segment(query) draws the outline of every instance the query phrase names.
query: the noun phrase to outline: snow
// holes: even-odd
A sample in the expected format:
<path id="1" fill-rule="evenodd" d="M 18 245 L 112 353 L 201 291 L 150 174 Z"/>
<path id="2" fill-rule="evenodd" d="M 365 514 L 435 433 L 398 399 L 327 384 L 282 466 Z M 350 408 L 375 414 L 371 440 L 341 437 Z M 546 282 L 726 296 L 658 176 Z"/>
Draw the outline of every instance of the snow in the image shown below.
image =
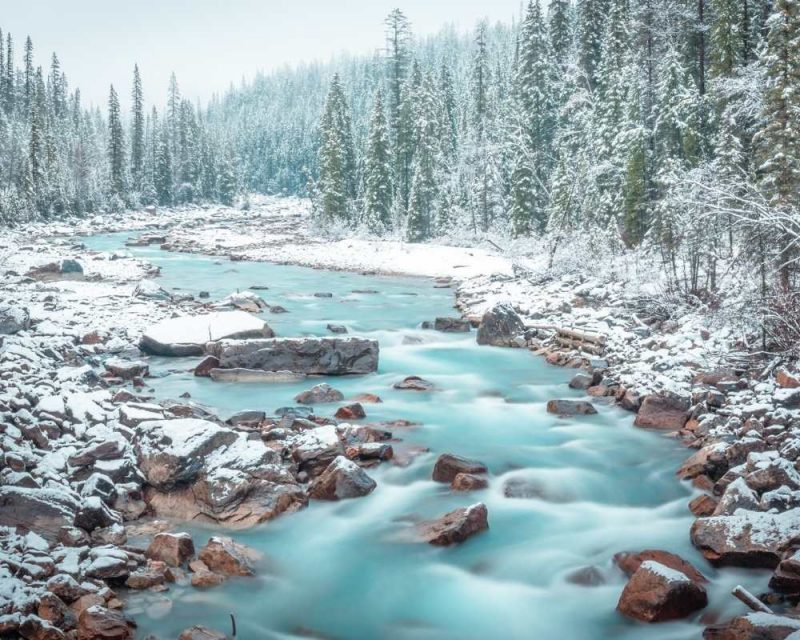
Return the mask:
<path id="1" fill-rule="evenodd" d="M 164 320 L 154 325 L 145 331 L 144 335 L 152 340 L 161 344 L 178 345 L 204 345 L 210 341 L 215 341 L 247 332 L 262 331 L 266 325 L 264 321 L 246 312 L 240 311 L 230 311 L 226 312 L 214 312 L 206 315 L 184 316 Z"/>

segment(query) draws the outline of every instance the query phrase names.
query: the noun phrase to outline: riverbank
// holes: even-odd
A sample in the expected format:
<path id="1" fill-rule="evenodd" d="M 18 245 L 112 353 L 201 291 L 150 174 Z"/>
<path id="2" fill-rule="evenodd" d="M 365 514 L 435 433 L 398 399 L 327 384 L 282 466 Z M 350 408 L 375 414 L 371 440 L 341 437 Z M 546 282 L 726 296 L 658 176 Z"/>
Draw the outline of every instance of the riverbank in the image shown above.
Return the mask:
<path id="1" fill-rule="evenodd" d="M 15 317 L 22 329 L 4 340 L 2 393 L 4 427 L 5 487 L 79 497 L 80 502 L 66 498 L 54 517 L 78 510 L 96 488 L 85 472 L 74 473 L 74 462 L 89 460 L 91 468 L 121 474 L 115 484 L 136 484 L 135 473 L 122 462 L 142 456 L 130 443 L 138 441 L 135 421 L 174 418 L 202 420 L 209 417 L 188 402 L 167 407 L 100 388 L 92 373 L 108 354 L 136 361 L 139 336 L 147 327 L 176 313 L 208 312 L 203 301 L 139 286 L 142 278 L 154 275 L 145 262 L 119 252 L 92 254 L 67 240 L 76 233 L 140 229 L 150 236 L 142 241 L 177 250 L 228 257 L 235 261 L 266 260 L 348 270 L 425 275 L 441 278 L 439 286 L 455 286 L 459 311 L 475 322 L 498 303 L 511 302 L 525 327 L 509 344 L 533 349 L 555 364 L 589 368 L 589 375 L 575 380 L 590 398 L 610 398 L 638 413 L 645 426 L 676 434 L 701 451 L 681 473 L 699 489 L 692 508 L 697 515 L 714 517 L 699 520 L 692 534 L 707 557 L 717 565 L 774 567 L 793 543 L 795 478 L 785 461 L 793 462 L 794 394 L 776 388 L 793 384 L 787 372 L 757 382 L 729 357 L 738 339 L 727 326 L 708 327 L 709 316 L 697 311 L 677 318 L 654 317 L 631 305 L 631 297 L 616 293 L 614 283 L 515 271 L 511 260 L 484 250 L 353 241 L 332 244 L 312 237 L 300 202 L 265 199 L 249 211 L 209 209 L 131 215 L 130 219 L 107 217 L 75 224 L 34 227 L 2 236 L 3 300 L 28 308 L 29 317 Z M 113 545 L 100 554 L 104 572 L 148 568 L 145 557 L 125 551 L 115 519 L 101 508 L 91 516 L 106 520 L 90 549 Z M 100 552 L 86 550 L 57 562 L 35 538 L 8 535 L 2 540 L 5 553 L 39 555 L 40 563 L 64 568 L 68 558 L 83 577 Z M 296 478 L 283 475 L 259 479 L 284 488 L 278 512 L 303 506 Z M 220 481 L 243 472 L 224 459 L 203 470 L 207 477 Z M 23 579 L 11 598 L 30 614 L 34 593 Z M 134 491 L 120 500 L 134 514 L 144 500 Z M 115 597 L 101 587 L 103 579 L 89 574 L 105 604 L 110 606 Z M 255 467 L 277 463 L 266 445 L 262 456 L 251 460 Z M 228 425 L 233 441 L 249 441 L 248 430 Z M 232 510 L 233 520 L 241 516 L 240 507 L 257 488 L 250 486 Z M 104 440 L 119 442 L 113 452 L 92 450 Z M 55 244 L 41 241 L 50 234 L 63 237 Z M 132 372 L 134 386 L 147 380 Z M 63 260 L 77 260 L 81 273 Z M 736 536 L 743 527 L 757 535 Z"/>

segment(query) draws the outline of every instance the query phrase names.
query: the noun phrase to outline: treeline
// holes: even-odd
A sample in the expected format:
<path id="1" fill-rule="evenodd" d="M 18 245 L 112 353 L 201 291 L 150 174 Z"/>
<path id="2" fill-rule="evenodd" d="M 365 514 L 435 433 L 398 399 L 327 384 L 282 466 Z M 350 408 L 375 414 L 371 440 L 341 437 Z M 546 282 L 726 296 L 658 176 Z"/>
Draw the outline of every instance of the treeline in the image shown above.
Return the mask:
<path id="1" fill-rule="evenodd" d="M 46 69 L 35 63 L 33 44 L 29 36 L 25 41 L 21 67 L 15 64 L 13 35 L 0 33 L 0 223 L 13 224 L 33 218 L 51 218 L 63 215 L 123 209 L 151 204 L 172 204 L 211 200 L 231 202 L 238 188 L 235 164 L 226 144 L 205 125 L 203 112 L 188 100 L 182 99 L 174 74 L 170 83 L 167 105 L 162 116 L 155 108 L 146 109 L 139 69 L 135 66 L 131 90 L 132 106 L 130 115 L 121 113 L 117 90 L 111 86 L 107 112 L 83 107 L 79 88 L 71 89 L 55 53 Z"/>

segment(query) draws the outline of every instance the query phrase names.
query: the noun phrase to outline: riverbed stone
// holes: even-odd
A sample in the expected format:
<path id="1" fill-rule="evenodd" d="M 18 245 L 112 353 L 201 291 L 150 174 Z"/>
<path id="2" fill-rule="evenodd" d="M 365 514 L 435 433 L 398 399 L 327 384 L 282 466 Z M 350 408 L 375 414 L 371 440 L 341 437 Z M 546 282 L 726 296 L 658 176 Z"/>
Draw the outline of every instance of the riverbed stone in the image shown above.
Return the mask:
<path id="1" fill-rule="evenodd" d="M 426 380 L 418 376 L 408 376 L 401 381 L 394 384 L 393 387 L 399 390 L 407 390 L 425 392 L 435 390 L 435 385 L 431 382 Z"/>
<path id="2" fill-rule="evenodd" d="M 555 399 L 548 401 L 546 408 L 548 413 L 554 414 L 560 417 L 568 417 L 578 415 L 592 415 L 597 413 L 596 409 L 590 402 L 578 400 Z"/>
<path id="3" fill-rule="evenodd" d="M 434 329 L 441 332 L 450 333 L 469 333 L 471 329 L 470 323 L 467 319 L 452 317 L 437 317 L 434 322 Z"/>
<path id="4" fill-rule="evenodd" d="M 437 546 L 448 546 L 462 543 L 471 537 L 489 528 L 488 519 L 488 511 L 484 503 L 477 503 L 467 507 L 454 510 L 436 519 L 422 522 L 415 526 L 415 534 L 418 540 Z"/>
<path id="5" fill-rule="evenodd" d="M 434 466 L 432 474 L 432 478 L 435 482 L 450 483 L 455 479 L 458 474 L 482 474 L 488 471 L 487 467 L 479 461 L 452 454 L 446 453 L 439 456 Z"/>
<path id="6" fill-rule="evenodd" d="M 223 633 L 200 625 L 197 625 L 185 630 L 179 635 L 178 640 L 227 640 L 227 636 Z"/>
<path id="7" fill-rule="evenodd" d="M 194 369 L 194 376 L 199 377 L 210 377 L 211 371 L 219 367 L 219 360 L 215 356 L 207 355 L 201 361 Z"/>
<path id="8" fill-rule="evenodd" d="M 150 559 L 162 562 L 171 567 L 180 567 L 193 558 L 195 553 L 195 548 L 191 535 L 185 532 L 175 533 L 164 532 L 156 534 L 146 551 L 145 554 Z"/>
<path id="9" fill-rule="evenodd" d="M 736 617 L 729 621 L 710 625 L 704 631 L 703 636 L 704 640 L 782 640 L 795 639 L 800 631 L 800 619 L 782 615 L 752 612 Z"/>
<path id="10" fill-rule="evenodd" d="M 78 640 L 133 640 L 136 624 L 119 612 L 111 610 L 99 605 L 93 605 L 83 610 L 78 619 Z"/>
<path id="11" fill-rule="evenodd" d="M 653 560 L 645 560 L 633 574 L 623 590 L 616 609 L 627 617 L 644 622 L 660 622 L 683 618 L 707 606 L 708 600 L 705 588 L 681 572 Z"/>
<path id="12" fill-rule="evenodd" d="M 332 387 L 326 383 L 320 383 L 311 388 L 296 395 L 294 399 L 296 403 L 310 405 L 338 402 L 344 399 L 342 392 Z"/>
<path id="13" fill-rule="evenodd" d="M 61 527 L 73 527 L 80 504 L 78 500 L 66 492 L 48 488 L 30 488 L 4 486 L 0 488 L 0 525 L 15 528 L 22 531 L 33 531 L 49 542 L 57 541 Z"/>
<path id="14" fill-rule="evenodd" d="M 309 488 L 309 497 L 324 500 L 338 500 L 362 497 L 372 492 L 377 484 L 362 468 L 344 456 L 338 456 L 330 464 L 321 475 L 314 479 Z"/>
<path id="15" fill-rule="evenodd" d="M 358 420 L 366 417 L 366 413 L 363 407 L 360 403 L 356 402 L 338 408 L 334 416 L 336 419 L 349 421 L 350 420 Z"/>
<path id="16" fill-rule="evenodd" d="M 667 430 L 682 430 L 688 419 L 689 404 L 685 399 L 669 394 L 653 394 L 645 397 L 637 414 L 634 423 L 636 427 Z"/>
<path id="17" fill-rule="evenodd" d="M 231 537 L 219 536 L 213 536 L 199 552 L 198 557 L 211 571 L 228 576 L 250 576 L 254 575 L 253 563 L 258 559 L 258 554 L 244 545 L 236 542 Z"/>
<path id="18" fill-rule="evenodd" d="M 469 491 L 480 490 L 488 487 L 488 479 L 483 476 L 470 473 L 458 473 L 453 479 L 451 483 L 451 488 L 455 491 Z"/>
<path id="19" fill-rule="evenodd" d="M 499 304 L 484 313 L 477 332 L 477 344 L 506 347 L 513 346 L 515 338 L 524 333 L 525 327 L 521 317 L 510 304 Z"/>
<path id="20" fill-rule="evenodd" d="M 683 574 L 699 584 L 703 584 L 708 582 L 706 577 L 690 563 L 674 553 L 662 550 L 648 549 L 637 552 L 620 552 L 614 555 L 614 562 L 629 578 L 637 571 L 643 562 L 654 561 L 658 563 Z"/>

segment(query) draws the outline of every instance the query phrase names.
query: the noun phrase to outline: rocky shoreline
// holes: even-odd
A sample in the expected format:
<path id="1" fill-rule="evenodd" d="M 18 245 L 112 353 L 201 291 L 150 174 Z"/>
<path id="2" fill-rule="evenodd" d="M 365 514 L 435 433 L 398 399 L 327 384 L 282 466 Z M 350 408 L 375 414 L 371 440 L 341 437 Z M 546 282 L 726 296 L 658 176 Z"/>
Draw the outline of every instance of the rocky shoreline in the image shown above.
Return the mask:
<path id="1" fill-rule="evenodd" d="M 144 531 L 156 536 L 145 548 L 127 544 L 141 517 L 208 521 L 231 527 L 247 526 L 302 508 L 311 499 L 340 499 L 367 495 L 374 487 L 368 468 L 394 459 L 391 425 L 349 424 L 364 415 L 363 404 L 380 400 L 373 397 L 352 398 L 331 417 L 291 408 L 276 416 L 247 411 L 223 420 L 187 398 L 159 403 L 147 396 L 148 363 L 141 361 L 140 337 L 177 314 L 247 313 L 256 299 L 230 301 L 222 307 L 160 289 L 148 264 L 123 253 L 94 254 L 67 240 L 77 233 L 145 229 L 139 242 L 169 249 L 248 259 L 276 258 L 269 251 L 293 239 L 311 237 L 295 210 L 274 212 L 269 200 L 254 218 L 269 237 L 248 245 L 241 239 L 254 214 L 216 209 L 203 212 L 166 212 L 156 219 L 140 213 L 128 221 L 101 218 L 66 226 L 34 227 L 0 236 L 4 280 L 0 288 L 0 404 L 3 460 L 0 470 L 0 585 L 0 633 L 38 639 L 133 638 L 133 623 L 121 614 L 123 589 L 164 590 L 168 584 L 206 588 L 253 568 L 250 552 L 227 538 L 212 538 L 195 559 L 193 540 L 161 530 L 158 520 Z M 647 313 L 602 283 L 563 278 L 536 279 L 501 268 L 493 274 L 456 279 L 458 311 L 477 329 L 480 344 L 531 349 L 551 363 L 578 369 L 569 386 L 586 391 L 587 401 L 554 400 L 553 414 L 589 413 L 593 402 L 614 402 L 637 415 L 635 425 L 676 435 L 696 451 L 679 470 L 679 477 L 699 490 L 689 507 L 698 518 L 691 530 L 692 542 L 714 566 L 768 567 L 776 572 L 762 601 L 780 613 L 752 613 L 706 629 L 706 638 L 785 638 L 800 627 L 792 612 L 800 593 L 800 563 L 793 555 L 800 542 L 800 475 L 794 467 L 800 455 L 800 383 L 791 371 L 776 366 L 759 375 L 727 358 L 735 339 L 726 328 L 709 329 L 702 314 L 675 319 Z M 702 573 L 664 551 L 643 551 L 616 560 L 631 578 L 620 600 L 621 613 L 650 623 L 685 616 L 705 607 Z M 434 544 L 456 544 L 488 527 L 486 508 L 480 503 L 414 526 L 411 537 Z M 465 491 L 487 486 L 481 462 L 441 456 L 433 478 Z M 209 348 L 196 343 L 214 359 L 200 373 L 274 371 L 236 345 Z M 332 388 L 320 384 L 295 400 L 299 406 L 343 401 Z M 425 391 L 429 382 L 410 377 L 396 388 Z M 440 319 L 439 330 L 464 331 L 459 319 Z M 195 629 L 181 638 L 226 637 Z M 380 265 L 359 264 L 355 270 L 385 271 Z M 243 337 L 233 330 L 218 339 Z"/>

